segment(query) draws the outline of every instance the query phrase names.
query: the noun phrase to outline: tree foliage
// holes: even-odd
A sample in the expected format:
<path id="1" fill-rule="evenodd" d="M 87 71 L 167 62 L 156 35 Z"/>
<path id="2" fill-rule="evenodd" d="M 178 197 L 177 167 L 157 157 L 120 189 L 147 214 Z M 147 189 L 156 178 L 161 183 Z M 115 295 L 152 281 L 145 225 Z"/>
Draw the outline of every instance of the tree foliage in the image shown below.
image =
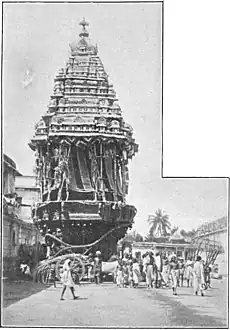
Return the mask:
<path id="1" fill-rule="evenodd" d="M 187 231 L 183 229 L 181 229 L 180 234 L 184 237 L 193 238 L 195 235 L 196 234 L 196 230 L 194 229 Z"/>
<path id="2" fill-rule="evenodd" d="M 165 212 L 160 209 L 158 209 L 155 213 L 154 215 L 149 215 L 148 220 L 149 225 L 150 223 L 149 236 L 152 237 L 153 237 L 157 235 L 162 236 L 167 236 L 169 231 L 171 230 L 171 225 L 169 220 L 169 216 Z"/>
<path id="3" fill-rule="evenodd" d="M 176 231 L 180 228 L 177 226 L 173 226 L 171 229 L 170 235 L 172 235 L 176 232 L 178 232 Z"/>

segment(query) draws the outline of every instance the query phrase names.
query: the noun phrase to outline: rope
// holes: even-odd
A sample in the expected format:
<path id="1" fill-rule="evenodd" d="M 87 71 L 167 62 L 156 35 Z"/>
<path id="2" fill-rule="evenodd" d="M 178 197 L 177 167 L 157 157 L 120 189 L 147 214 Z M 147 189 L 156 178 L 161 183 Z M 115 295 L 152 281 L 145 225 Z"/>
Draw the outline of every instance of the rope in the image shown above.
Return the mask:
<path id="1" fill-rule="evenodd" d="M 103 239 L 115 230 L 121 228 L 129 226 L 126 224 L 122 224 L 124 225 L 121 225 L 111 229 L 101 237 L 97 240 L 89 244 L 83 245 L 70 245 L 66 243 L 63 242 L 62 244 L 67 246 L 59 251 L 54 255 L 54 259 L 55 258 L 61 253 L 71 248 L 71 249 L 80 248 L 90 248 L 83 254 L 86 254 L 93 246 L 97 244 Z M 63 241 L 59 240 L 57 241 L 61 242 Z M 51 235 L 52 236 L 55 238 L 56 238 L 55 236 Z M 49 235 L 51 234 L 46 234 Z"/>
<path id="2" fill-rule="evenodd" d="M 52 238 L 54 241 L 58 242 L 63 245 L 66 246 L 72 247 L 71 246 L 71 245 L 67 243 L 66 243 L 59 239 L 55 236 L 51 234 L 47 233 L 45 236 L 45 239 L 48 237 Z"/>

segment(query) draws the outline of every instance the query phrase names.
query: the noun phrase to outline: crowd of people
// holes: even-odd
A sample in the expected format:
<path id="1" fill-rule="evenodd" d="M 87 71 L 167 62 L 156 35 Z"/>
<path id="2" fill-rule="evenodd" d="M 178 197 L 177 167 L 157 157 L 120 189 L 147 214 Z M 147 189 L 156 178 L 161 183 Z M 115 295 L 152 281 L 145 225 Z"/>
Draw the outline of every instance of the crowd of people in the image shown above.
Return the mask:
<path id="1" fill-rule="evenodd" d="M 211 267 L 206 263 L 198 255 L 195 261 L 190 256 L 187 261 L 180 258 L 173 254 L 167 257 L 159 253 L 147 252 L 140 258 L 135 258 L 130 254 L 125 254 L 123 258 L 118 258 L 114 262 L 115 266 L 113 272 L 114 281 L 119 288 L 137 288 L 141 282 L 145 282 L 148 288 L 171 288 L 173 295 L 177 295 L 177 288 L 185 286 L 189 287 L 193 287 L 195 296 L 199 294 L 204 297 L 204 290 L 211 286 L 210 279 Z M 89 281 L 97 284 L 101 284 L 102 274 L 102 256 L 100 251 L 97 251 L 94 256 L 90 254 L 88 259 L 87 270 L 87 276 Z M 73 296 L 73 299 L 77 299 L 74 292 L 74 287 L 76 283 L 73 279 L 73 275 L 71 265 L 71 260 L 67 259 L 63 267 L 62 278 L 63 288 L 61 296 L 61 300 L 62 300 L 67 287 L 69 287 Z"/>
<path id="2" fill-rule="evenodd" d="M 194 287 L 194 292 L 197 296 L 200 291 L 202 297 L 204 294 L 204 289 L 211 287 L 210 280 L 211 267 L 201 260 L 200 255 L 194 260 L 190 257 L 186 261 L 173 254 L 168 257 L 160 255 L 160 253 L 153 254 L 153 252 L 146 252 L 141 259 L 133 258 L 131 255 L 125 254 L 124 258 L 118 260 L 118 264 L 115 273 L 115 281 L 118 287 L 138 287 L 139 283 L 144 280 L 148 288 L 172 287 L 173 295 L 177 295 L 177 288 L 185 284 L 189 287 Z"/>

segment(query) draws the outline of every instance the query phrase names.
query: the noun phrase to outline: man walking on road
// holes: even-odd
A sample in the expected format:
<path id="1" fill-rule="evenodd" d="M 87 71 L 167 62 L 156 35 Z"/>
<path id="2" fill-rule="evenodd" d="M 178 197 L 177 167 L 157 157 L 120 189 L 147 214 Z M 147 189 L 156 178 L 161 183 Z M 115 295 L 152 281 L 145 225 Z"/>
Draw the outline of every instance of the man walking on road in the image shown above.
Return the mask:
<path id="1" fill-rule="evenodd" d="M 171 276 L 172 284 L 173 295 L 177 295 L 177 290 L 179 275 L 179 268 L 178 261 L 176 257 L 172 257 L 174 258 L 171 258 L 170 265 L 170 272 Z"/>
<path id="2" fill-rule="evenodd" d="M 204 284 L 204 270 L 203 265 L 201 261 L 201 257 L 199 256 L 198 256 L 194 265 L 193 274 L 194 272 L 194 291 L 195 295 L 198 295 L 199 291 L 201 292 L 201 296 L 204 296 L 202 285 Z"/>
<path id="3" fill-rule="evenodd" d="M 74 288 L 74 284 L 73 279 L 71 273 L 71 260 L 69 259 L 67 259 L 64 264 L 63 267 L 63 272 L 61 276 L 61 280 L 63 284 L 63 289 L 61 295 L 61 300 L 64 300 L 64 294 L 66 290 L 67 287 L 69 287 L 73 296 L 73 298 L 74 300 L 78 298 L 79 297 L 75 296 Z"/>

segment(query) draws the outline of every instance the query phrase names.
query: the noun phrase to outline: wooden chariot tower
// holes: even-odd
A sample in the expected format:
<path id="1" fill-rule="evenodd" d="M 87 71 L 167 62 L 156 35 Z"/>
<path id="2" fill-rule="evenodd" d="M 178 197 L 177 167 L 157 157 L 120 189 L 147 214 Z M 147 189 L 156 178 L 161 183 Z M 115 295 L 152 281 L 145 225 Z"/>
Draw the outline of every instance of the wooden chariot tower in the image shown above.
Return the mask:
<path id="1" fill-rule="evenodd" d="M 70 44 L 71 52 L 65 68 L 60 69 L 54 80 L 54 89 L 46 112 L 35 128 L 35 133 L 29 145 L 36 155 L 36 174 L 40 190 L 40 201 L 33 211 L 33 218 L 35 223 L 39 228 L 42 234 L 61 232 L 63 241 L 72 244 L 88 244 L 98 239 L 112 228 L 119 227 L 101 243 L 96 248 L 101 250 L 105 260 L 116 251 L 116 242 L 123 237 L 129 227 L 131 228 L 136 211 L 136 207 L 126 204 L 126 196 L 128 192 L 128 162 L 139 149 L 133 138 L 132 127 L 124 122 L 119 104 L 113 86 L 109 83 L 108 78 L 98 54 L 97 46 L 93 45 L 90 40 L 87 28 L 88 23 L 84 20 L 79 24 L 83 27 L 77 42 Z"/>

